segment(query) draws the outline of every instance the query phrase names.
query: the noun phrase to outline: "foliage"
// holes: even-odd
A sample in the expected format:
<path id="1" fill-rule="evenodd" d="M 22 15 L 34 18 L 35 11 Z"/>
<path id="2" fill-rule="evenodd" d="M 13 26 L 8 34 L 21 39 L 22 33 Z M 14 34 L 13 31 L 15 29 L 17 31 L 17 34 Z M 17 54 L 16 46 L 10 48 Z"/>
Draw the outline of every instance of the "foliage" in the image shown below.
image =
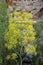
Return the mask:
<path id="1" fill-rule="evenodd" d="M 43 45 L 43 20 L 42 22 L 36 23 L 34 27 L 35 27 L 36 32 L 37 36 L 36 34 L 38 45 L 38 47 L 42 47 L 40 46 Z M 36 50 L 40 50 L 43 51 L 41 49 L 40 48 Z M 42 53 L 43 53 L 43 52 L 42 52 Z"/>
<path id="2" fill-rule="evenodd" d="M 0 64 L 2 64 L 4 54 L 3 56 L 3 54 L 4 50 L 3 52 L 4 48 L 4 32 L 7 27 L 7 17 L 6 19 L 7 9 L 6 4 L 4 0 L 0 0 Z M 6 21 L 6 22 L 5 23 L 5 21 Z"/>
<path id="3" fill-rule="evenodd" d="M 2 22 L 6 20 L 7 8 L 7 4 L 6 6 L 5 0 L 1 0 L 0 3 L 0 19 Z"/>
<path id="4" fill-rule="evenodd" d="M 40 60 L 41 61 L 37 60 L 39 65 L 42 65 L 43 63 L 41 60 L 43 59 L 40 59 L 41 58 L 39 57 L 43 57 L 43 21 L 40 21 L 38 22 L 34 25 L 34 27 L 36 31 L 37 44 L 37 54 L 38 54 L 37 58 L 39 58 Z"/>

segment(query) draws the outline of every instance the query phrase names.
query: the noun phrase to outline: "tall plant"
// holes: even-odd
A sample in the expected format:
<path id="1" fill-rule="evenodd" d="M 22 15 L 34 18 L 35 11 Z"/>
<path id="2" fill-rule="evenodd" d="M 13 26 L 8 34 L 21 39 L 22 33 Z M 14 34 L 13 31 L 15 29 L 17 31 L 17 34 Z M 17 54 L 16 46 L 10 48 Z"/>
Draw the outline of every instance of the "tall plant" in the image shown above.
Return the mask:
<path id="1" fill-rule="evenodd" d="M 25 10 L 23 10 L 19 12 L 18 11 L 14 11 L 13 13 L 10 13 L 10 17 L 9 17 L 9 26 L 8 26 L 8 29 L 6 29 L 6 31 L 5 31 L 5 40 L 6 40 L 5 46 L 7 48 L 8 51 L 10 51 L 10 52 L 8 52 L 8 55 L 6 56 L 7 60 L 14 60 L 17 63 L 16 65 L 19 63 L 20 65 L 22 65 L 22 63 L 24 58 L 23 58 L 23 53 L 22 52 L 25 52 L 26 54 L 29 54 L 29 53 L 35 53 L 36 52 L 36 45 L 32 43 L 34 43 L 35 40 L 35 35 L 37 34 L 34 32 L 33 23 L 31 19 L 32 18 L 32 14 L 30 13 L 25 11 Z M 19 59 L 19 62 L 18 62 Z M 33 44 L 33 45 L 32 45 Z"/>

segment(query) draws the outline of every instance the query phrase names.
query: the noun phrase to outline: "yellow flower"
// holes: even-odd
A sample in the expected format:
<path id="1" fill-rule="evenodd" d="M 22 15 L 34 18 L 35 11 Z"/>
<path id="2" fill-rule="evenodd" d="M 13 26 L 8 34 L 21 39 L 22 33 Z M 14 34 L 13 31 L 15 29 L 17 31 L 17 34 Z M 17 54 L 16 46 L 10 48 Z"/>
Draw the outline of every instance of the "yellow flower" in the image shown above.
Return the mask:
<path id="1" fill-rule="evenodd" d="M 31 25 L 29 25 L 28 28 L 31 29 L 34 27 Z"/>
<path id="2" fill-rule="evenodd" d="M 12 13 L 16 16 L 20 15 L 22 13 L 15 11 Z"/>
<path id="3" fill-rule="evenodd" d="M 14 59 L 18 58 L 18 57 L 16 53 L 12 53 L 11 57 L 12 55 L 12 59 Z"/>
<path id="4" fill-rule="evenodd" d="M 10 51 L 13 47 L 13 45 L 8 43 L 7 49 L 8 48 Z"/>
<path id="5" fill-rule="evenodd" d="M 34 41 L 35 39 L 35 37 L 29 37 L 30 42 L 31 41 Z"/>
<path id="6" fill-rule="evenodd" d="M 25 47 L 25 51 L 28 53 L 35 53 L 36 51 L 36 47 L 33 45 L 29 44 Z"/>
<path id="7" fill-rule="evenodd" d="M 8 60 L 12 57 L 10 55 L 7 55 L 6 59 Z"/>
<path id="8" fill-rule="evenodd" d="M 26 43 L 28 42 L 28 38 L 24 38 L 23 40 L 25 44 Z"/>

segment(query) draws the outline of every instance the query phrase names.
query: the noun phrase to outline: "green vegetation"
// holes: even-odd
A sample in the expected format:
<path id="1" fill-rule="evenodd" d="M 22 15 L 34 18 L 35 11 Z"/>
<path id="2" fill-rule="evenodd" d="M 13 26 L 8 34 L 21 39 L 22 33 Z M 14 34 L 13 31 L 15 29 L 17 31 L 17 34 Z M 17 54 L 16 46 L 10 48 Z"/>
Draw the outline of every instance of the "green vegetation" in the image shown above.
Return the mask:
<path id="1" fill-rule="evenodd" d="M 0 64 L 2 64 L 4 54 L 3 56 L 4 49 L 3 51 L 4 47 L 4 34 L 5 30 L 7 27 L 7 17 L 6 19 L 7 9 L 6 4 L 4 0 L 0 0 Z"/>
<path id="2" fill-rule="evenodd" d="M 16 11 L 14 8 L 14 11 L 9 14 L 9 18 L 7 15 L 7 8 L 6 4 L 4 0 L 0 0 L 1 4 L 0 2 L 0 65 L 23 65 L 23 61 L 27 59 L 26 55 L 30 56 L 28 55 L 30 54 L 31 55 L 32 53 L 33 57 L 32 59 L 31 57 L 32 62 L 30 61 L 29 61 L 31 65 L 43 65 L 43 62 L 41 58 L 43 57 L 43 22 L 38 22 L 34 24 L 34 28 L 33 26 L 33 22 L 31 18 L 32 18 L 32 14 L 26 11 L 27 10 Z M 26 62 L 31 59 L 29 58 Z"/>
<path id="3" fill-rule="evenodd" d="M 37 36 L 36 34 L 37 42 L 37 51 L 38 57 L 36 57 L 40 59 L 39 64 L 39 65 L 43 65 L 43 61 L 41 61 L 41 59 L 43 56 L 43 21 L 41 21 L 39 22 L 34 25 L 36 32 Z M 43 60 L 43 59 L 42 58 L 42 60 Z"/>

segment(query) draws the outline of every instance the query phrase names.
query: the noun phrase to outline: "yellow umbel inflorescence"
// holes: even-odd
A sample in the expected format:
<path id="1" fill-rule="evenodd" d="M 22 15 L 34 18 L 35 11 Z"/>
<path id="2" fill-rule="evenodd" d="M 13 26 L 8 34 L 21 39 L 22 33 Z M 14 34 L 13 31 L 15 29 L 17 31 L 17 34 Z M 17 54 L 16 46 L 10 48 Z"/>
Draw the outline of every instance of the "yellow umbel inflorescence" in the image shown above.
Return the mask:
<path id="1" fill-rule="evenodd" d="M 35 39 L 36 32 L 35 34 L 32 22 L 32 18 L 31 20 L 32 16 L 32 14 L 25 11 L 19 11 L 21 12 L 14 11 L 14 12 L 10 14 L 9 20 L 9 24 L 8 28 L 5 32 L 5 38 L 7 42 L 5 45 L 10 51 L 13 47 L 13 49 L 18 47 L 16 46 L 19 45 L 21 46 L 22 44 L 23 41 L 23 44 L 28 46 L 29 43 L 29 42 L 33 42 Z M 30 50 L 29 49 L 29 47 L 28 47 L 24 50 L 27 50 L 26 52 Z M 32 47 L 34 46 L 31 46 L 33 49 L 35 52 L 35 48 Z M 29 20 L 29 18 L 30 18 L 30 19 Z M 28 48 L 28 49 L 27 49 L 27 48 Z"/>

